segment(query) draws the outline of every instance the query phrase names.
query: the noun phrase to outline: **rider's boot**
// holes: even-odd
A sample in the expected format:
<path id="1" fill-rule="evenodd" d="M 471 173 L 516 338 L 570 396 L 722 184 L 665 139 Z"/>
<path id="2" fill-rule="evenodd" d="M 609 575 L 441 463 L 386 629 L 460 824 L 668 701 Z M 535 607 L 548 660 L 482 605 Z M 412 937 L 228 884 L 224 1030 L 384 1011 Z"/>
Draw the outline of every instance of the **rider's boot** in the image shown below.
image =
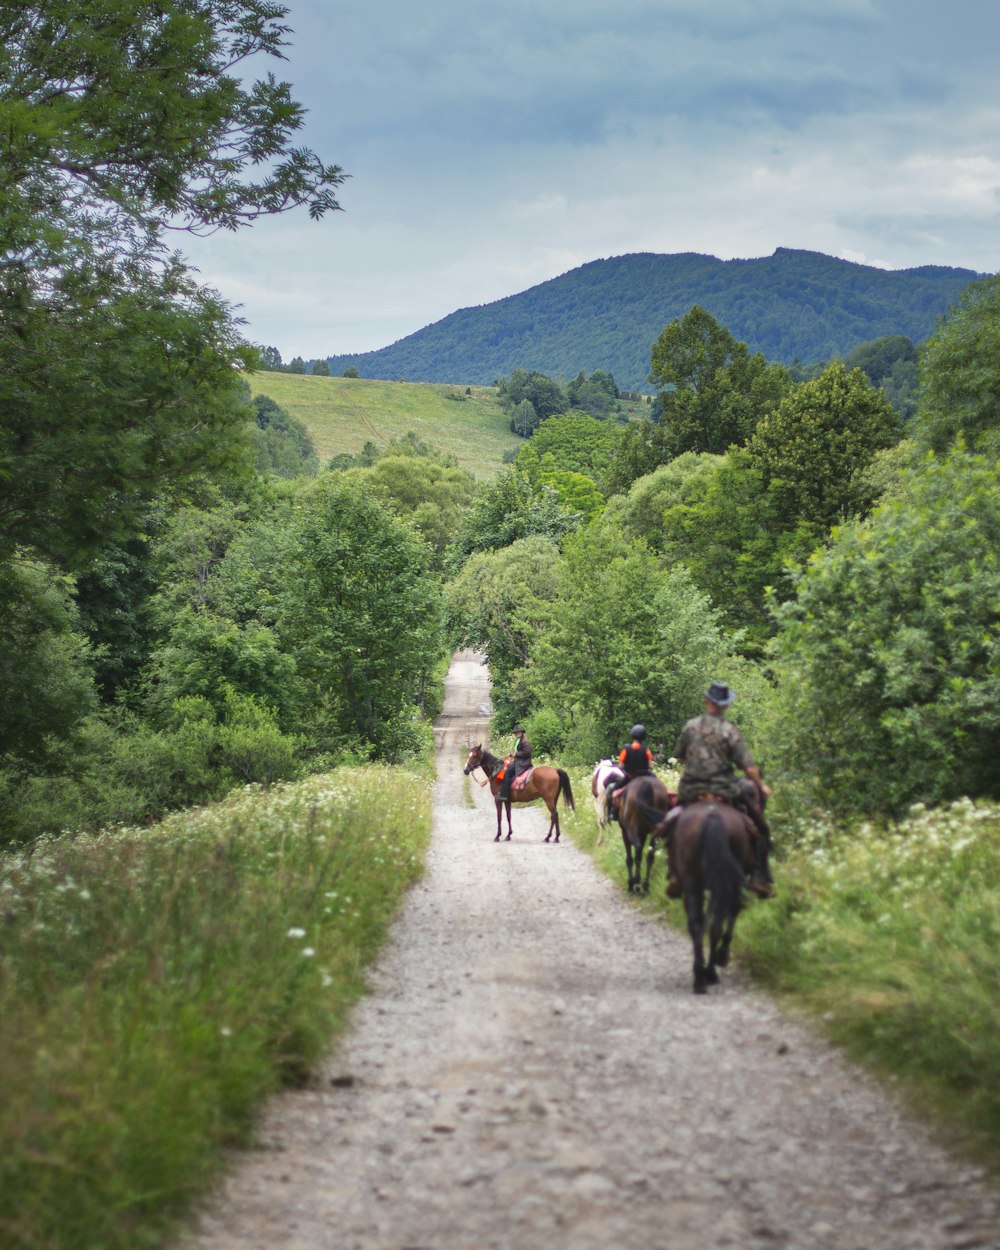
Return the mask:
<path id="1" fill-rule="evenodd" d="M 762 821 L 763 829 L 758 826 L 758 836 L 755 841 L 755 862 L 751 875 L 750 888 L 759 898 L 769 898 L 774 896 L 773 878 L 769 867 L 770 833 L 765 821 Z"/>

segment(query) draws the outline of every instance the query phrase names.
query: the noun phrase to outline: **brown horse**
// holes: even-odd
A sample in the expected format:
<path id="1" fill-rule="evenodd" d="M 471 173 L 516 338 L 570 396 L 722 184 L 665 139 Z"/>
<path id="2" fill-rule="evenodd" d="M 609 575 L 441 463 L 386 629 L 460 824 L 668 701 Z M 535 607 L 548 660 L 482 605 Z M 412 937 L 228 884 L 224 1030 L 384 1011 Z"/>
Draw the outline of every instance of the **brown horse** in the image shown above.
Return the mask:
<path id="1" fill-rule="evenodd" d="M 657 829 L 674 802 L 665 784 L 652 774 L 636 777 L 616 792 L 616 808 L 625 850 L 629 893 L 648 893 L 650 876 L 656 848 Z M 644 878 L 642 874 L 642 856 L 648 839 L 649 843 Z"/>
<path id="2" fill-rule="evenodd" d="M 751 823 L 736 807 L 721 802 L 699 801 L 684 806 L 677 817 L 659 827 L 655 834 L 667 837 L 670 868 L 680 881 L 694 954 L 694 994 L 705 994 L 709 985 L 719 983 L 717 968 L 727 966 L 736 919 L 743 905 L 743 888 L 746 876 L 755 865 Z M 706 891 L 709 895 L 709 957 L 706 965 L 703 944 L 706 922 L 704 898 Z"/>
<path id="3" fill-rule="evenodd" d="M 556 844 L 560 838 L 560 831 L 557 802 L 562 793 L 571 810 L 575 810 L 569 775 L 562 769 L 545 765 L 534 767 L 515 780 L 509 800 L 499 798 L 502 782 L 496 775 L 505 763 L 479 745 L 470 750 L 464 770 L 465 775 L 471 775 L 478 767 L 486 773 L 496 805 L 497 831 L 494 841 L 501 840 L 501 807 L 506 807 L 508 831 L 506 841 L 512 837 L 511 816 L 511 802 L 522 803 L 541 798 L 547 806 L 550 816 L 550 825 L 544 842 L 549 842 L 554 832 Z"/>

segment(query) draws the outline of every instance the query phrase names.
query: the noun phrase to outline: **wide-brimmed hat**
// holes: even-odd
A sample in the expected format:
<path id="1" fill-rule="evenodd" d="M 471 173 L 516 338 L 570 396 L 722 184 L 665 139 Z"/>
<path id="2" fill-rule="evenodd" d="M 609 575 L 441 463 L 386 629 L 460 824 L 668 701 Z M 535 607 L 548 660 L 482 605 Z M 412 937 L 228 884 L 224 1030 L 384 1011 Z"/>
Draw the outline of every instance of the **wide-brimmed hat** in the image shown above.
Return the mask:
<path id="1" fill-rule="evenodd" d="M 522 734 L 526 732 L 522 725 L 518 723 L 513 726 L 512 731 L 514 733 L 520 733 Z"/>
<path id="2" fill-rule="evenodd" d="M 726 683 L 713 681 L 706 692 L 704 697 L 719 707 L 726 707 L 730 705 L 734 702 L 736 695 Z"/>

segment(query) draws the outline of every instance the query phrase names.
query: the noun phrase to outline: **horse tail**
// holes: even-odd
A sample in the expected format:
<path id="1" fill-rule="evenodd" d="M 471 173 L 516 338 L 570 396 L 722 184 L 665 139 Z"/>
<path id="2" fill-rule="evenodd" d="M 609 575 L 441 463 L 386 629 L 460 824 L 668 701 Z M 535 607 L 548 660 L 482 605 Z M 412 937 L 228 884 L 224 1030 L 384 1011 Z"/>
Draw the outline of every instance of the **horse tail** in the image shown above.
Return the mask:
<path id="1" fill-rule="evenodd" d="M 556 795 L 556 801 L 558 801 L 559 795 L 565 793 L 566 800 L 571 810 L 575 812 L 575 805 L 569 775 L 564 769 L 556 769 L 559 779 L 559 788 Z"/>
<path id="2" fill-rule="evenodd" d="M 729 835 L 720 813 L 713 806 L 699 836 L 702 870 L 706 886 L 711 896 L 711 911 L 716 918 L 737 915 L 742 906 L 743 870 L 732 853 L 729 844 Z"/>

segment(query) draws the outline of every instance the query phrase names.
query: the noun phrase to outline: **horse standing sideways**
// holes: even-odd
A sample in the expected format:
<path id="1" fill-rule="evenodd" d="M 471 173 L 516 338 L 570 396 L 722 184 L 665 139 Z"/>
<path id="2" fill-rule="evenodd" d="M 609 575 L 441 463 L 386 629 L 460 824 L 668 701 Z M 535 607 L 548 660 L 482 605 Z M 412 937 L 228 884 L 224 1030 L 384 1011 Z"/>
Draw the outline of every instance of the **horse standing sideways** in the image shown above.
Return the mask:
<path id="1" fill-rule="evenodd" d="M 717 968 L 728 965 L 735 922 L 743 904 L 742 893 L 746 875 L 753 868 L 754 854 L 750 823 L 740 811 L 726 803 L 700 801 L 685 805 L 666 832 L 671 867 L 680 881 L 694 954 L 694 994 L 705 994 L 708 986 L 719 983 Z M 708 896 L 709 957 L 706 965 L 703 942 L 706 925 L 705 892 Z"/>
<path id="2" fill-rule="evenodd" d="M 560 831 L 557 803 L 560 795 L 564 795 L 571 810 L 576 811 L 569 776 L 563 769 L 545 765 L 534 766 L 515 780 L 509 800 L 501 800 L 499 796 L 503 781 L 496 776 L 505 762 L 477 745 L 470 750 L 464 770 L 465 775 L 471 775 L 476 768 L 481 768 L 487 775 L 496 806 L 497 820 L 497 831 L 494 841 L 501 840 L 501 808 L 506 807 L 508 833 L 506 840 L 512 837 L 511 816 L 511 802 L 522 803 L 541 798 L 545 803 L 550 815 L 549 829 L 544 841 L 548 843 L 555 832 L 554 842 L 559 843 Z"/>
<path id="3" fill-rule="evenodd" d="M 617 812 L 625 849 L 629 893 L 648 893 L 652 865 L 655 855 L 657 831 L 674 801 L 666 785 L 653 775 L 643 775 L 633 779 L 617 792 Z M 644 879 L 642 875 L 642 858 L 647 839 L 649 840 Z"/>
<path id="4" fill-rule="evenodd" d="M 596 846 L 602 845 L 604 833 L 607 822 L 607 798 L 606 789 L 608 782 L 614 778 L 621 779 L 624 775 L 619 765 L 613 759 L 604 759 L 597 764 L 592 775 L 591 786 L 598 831 Z"/>

